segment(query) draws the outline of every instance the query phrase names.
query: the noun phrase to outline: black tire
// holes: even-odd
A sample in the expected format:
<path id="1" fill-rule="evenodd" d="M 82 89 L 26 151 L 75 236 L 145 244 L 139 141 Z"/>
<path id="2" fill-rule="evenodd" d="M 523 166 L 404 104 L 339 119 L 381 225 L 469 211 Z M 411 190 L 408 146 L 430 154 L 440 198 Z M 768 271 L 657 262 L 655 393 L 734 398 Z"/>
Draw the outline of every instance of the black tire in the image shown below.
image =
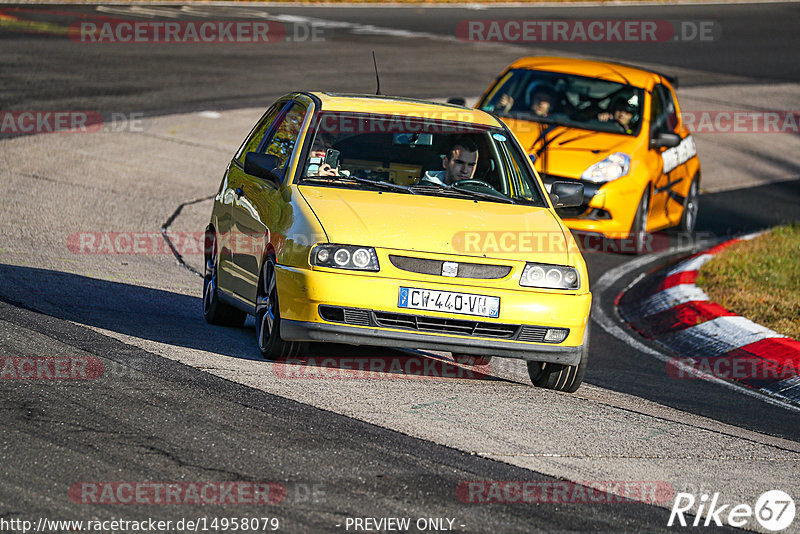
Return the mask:
<path id="1" fill-rule="evenodd" d="M 217 291 L 218 287 L 217 279 L 218 265 L 216 241 L 210 233 L 206 239 L 206 257 L 203 287 L 203 315 L 208 324 L 241 327 L 244 323 L 248 314 L 219 300 Z"/>
<path id="2" fill-rule="evenodd" d="M 300 352 L 301 342 L 284 341 L 280 336 L 280 310 L 278 300 L 278 291 L 275 273 L 275 260 L 272 256 L 268 256 L 263 265 L 257 294 L 255 320 L 256 318 L 256 332 L 258 347 L 264 357 L 269 360 L 289 358 L 297 356 Z"/>
<path id="3" fill-rule="evenodd" d="M 582 382 L 584 377 L 588 359 L 589 347 L 589 332 L 590 328 L 588 324 L 587 325 L 581 352 L 581 359 L 578 365 L 572 366 L 568 365 L 543 362 L 527 361 L 528 371 L 532 384 L 537 387 L 572 393 L 578 389 Z"/>
<path id="4" fill-rule="evenodd" d="M 638 255 L 646 253 L 649 245 L 650 237 L 647 233 L 647 222 L 648 218 L 650 190 L 648 185 L 644 192 L 638 205 L 629 236 L 629 243 L 632 244 L 632 250 L 626 247 L 621 250 L 629 250 L 634 254 Z"/>
<path id="5" fill-rule="evenodd" d="M 693 233 L 696 225 L 697 215 L 699 208 L 699 179 L 695 176 L 692 181 L 688 192 L 684 200 L 683 206 L 683 210 L 680 222 L 677 228 L 680 232 L 684 232 L 689 234 Z"/>
<path id="6" fill-rule="evenodd" d="M 456 353 L 452 353 L 453 358 L 457 363 L 465 365 L 480 366 L 489 364 L 493 356 L 481 356 L 477 355 Z"/>

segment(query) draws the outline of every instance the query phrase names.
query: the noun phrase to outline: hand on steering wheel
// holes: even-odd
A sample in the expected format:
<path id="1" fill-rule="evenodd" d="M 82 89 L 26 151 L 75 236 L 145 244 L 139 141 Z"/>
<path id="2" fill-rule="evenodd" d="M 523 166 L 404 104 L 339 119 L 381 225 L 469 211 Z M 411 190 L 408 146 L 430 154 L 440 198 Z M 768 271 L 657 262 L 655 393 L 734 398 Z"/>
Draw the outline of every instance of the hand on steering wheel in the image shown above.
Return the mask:
<path id="1" fill-rule="evenodd" d="M 460 180 L 452 183 L 451 185 L 452 187 L 461 186 L 470 186 L 468 185 L 481 186 L 490 189 L 493 191 L 497 191 L 493 186 L 481 180 L 477 179 L 466 179 L 464 180 Z"/>

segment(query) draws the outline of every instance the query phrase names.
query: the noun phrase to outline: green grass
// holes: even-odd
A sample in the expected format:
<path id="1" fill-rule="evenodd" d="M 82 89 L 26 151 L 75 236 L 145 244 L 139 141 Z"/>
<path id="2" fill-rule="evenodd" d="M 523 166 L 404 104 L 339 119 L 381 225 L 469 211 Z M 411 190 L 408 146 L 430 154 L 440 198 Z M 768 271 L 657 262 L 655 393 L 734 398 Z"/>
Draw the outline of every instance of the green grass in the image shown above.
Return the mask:
<path id="1" fill-rule="evenodd" d="M 697 283 L 709 296 L 711 300 L 738 314 L 779 333 L 800 340 L 800 221 L 786 226 L 777 227 L 770 232 L 751 240 L 736 243 L 725 249 L 700 269 Z"/>

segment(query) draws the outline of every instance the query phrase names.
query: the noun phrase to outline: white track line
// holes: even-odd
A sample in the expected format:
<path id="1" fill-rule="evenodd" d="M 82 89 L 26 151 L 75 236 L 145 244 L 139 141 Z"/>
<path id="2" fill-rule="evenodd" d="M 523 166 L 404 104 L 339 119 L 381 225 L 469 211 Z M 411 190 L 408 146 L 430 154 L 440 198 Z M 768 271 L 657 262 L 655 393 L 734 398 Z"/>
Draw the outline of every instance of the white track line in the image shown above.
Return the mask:
<path id="1" fill-rule="evenodd" d="M 663 252 L 638 258 L 608 271 L 593 285 L 593 296 L 595 303 L 592 312 L 592 318 L 607 332 L 629 346 L 645 354 L 652 356 L 665 363 L 670 362 L 686 373 L 691 373 L 699 379 L 709 381 L 762 401 L 768 404 L 800 413 L 800 407 L 774 398 L 736 383 L 728 382 L 708 374 L 700 372 L 690 366 L 683 363 L 677 358 L 667 355 L 648 346 L 633 337 L 602 309 L 602 295 L 621 277 L 661 258 L 674 253 L 691 251 L 692 247 L 686 246 L 667 250 Z"/>

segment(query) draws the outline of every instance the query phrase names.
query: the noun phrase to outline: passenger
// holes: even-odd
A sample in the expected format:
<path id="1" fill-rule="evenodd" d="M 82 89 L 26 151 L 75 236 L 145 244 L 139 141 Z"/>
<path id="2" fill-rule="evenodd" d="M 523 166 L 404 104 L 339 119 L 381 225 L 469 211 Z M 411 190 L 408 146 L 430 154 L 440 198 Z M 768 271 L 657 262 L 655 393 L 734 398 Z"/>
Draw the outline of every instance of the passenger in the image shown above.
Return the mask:
<path id="1" fill-rule="evenodd" d="M 308 165 L 306 175 L 309 176 L 340 176 L 338 161 L 336 167 L 333 167 L 325 161 L 328 149 L 332 146 L 334 140 L 332 136 L 320 132 L 317 135 L 313 146 L 309 153 Z M 343 171 L 341 175 L 348 175 L 347 171 Z"/>

